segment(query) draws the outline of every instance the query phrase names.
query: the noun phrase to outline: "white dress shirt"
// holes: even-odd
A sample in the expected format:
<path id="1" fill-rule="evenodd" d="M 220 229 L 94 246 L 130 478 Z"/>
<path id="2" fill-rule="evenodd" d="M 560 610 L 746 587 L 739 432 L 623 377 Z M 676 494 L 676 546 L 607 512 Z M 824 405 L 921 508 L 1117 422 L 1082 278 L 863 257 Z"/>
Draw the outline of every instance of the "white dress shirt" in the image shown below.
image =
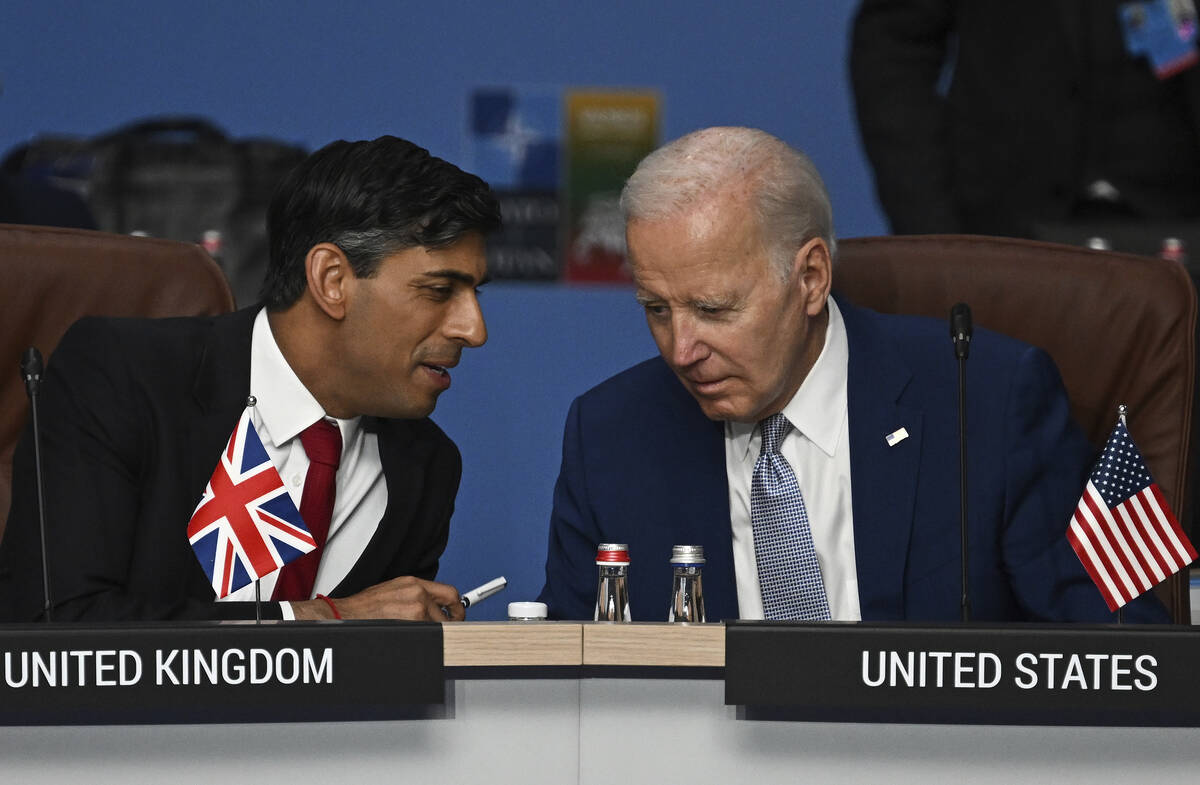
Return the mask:
<path id="1" fill-rule="evenodd" d="M 280 474 L 294 503 L 299 508 L 309 461 L 299 437 L 302 431 L 323 417 L 339 427 L 343 445 L 341 458 L 335 481 L 335 501 L 327 540 L 314 582 L 314 595 L 331 592 L 345 577 L 365 549 L 376 530 L 387 504 L 387 490 L 379 453 L 377 436 L 360 427 L 360 418 L 345 420 L 330 418 L 292 370 L 274 340 L 265 309 L 257 315 L 252 331 L 250 389 L 257 402 L 252 411 L 252 420 L 272 462 Z M 224 600 L 254 601 L 255 589 L 253 582 L 228 596 Z M 279 572 L 261 578 L 261 597 L 270 600 Z M 282 604 L 284 618 L 294 618 L 290 603 Z"/>
<path id="2" fill-rule="evenodd" d="M 793 427 L 780 444 L 780 452 L 794 470 L 804 501 L 831 613 L 832 620 L 861 620 L 854 545 L 848 427 L 847 382 L 849 352 L 845 326 L 835 301 L 828 299 L 829 318 L 824 345 L 816 362 L 783 412 Z M 751 520 L 750 493 L 753 468 L 760 452 L 761 438 L 757 423 L 725 422 L 725 452 L 730 501 L 733 553 L 739 612 L 741 619 L 763 619 L 763 612 Z"/>

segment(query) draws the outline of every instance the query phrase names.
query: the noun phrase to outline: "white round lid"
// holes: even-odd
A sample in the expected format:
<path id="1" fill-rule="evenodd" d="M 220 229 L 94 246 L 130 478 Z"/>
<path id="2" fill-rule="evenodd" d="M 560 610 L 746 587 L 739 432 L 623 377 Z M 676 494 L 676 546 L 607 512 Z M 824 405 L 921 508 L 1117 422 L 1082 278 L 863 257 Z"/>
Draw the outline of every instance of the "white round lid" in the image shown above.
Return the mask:
<path id="1" fill-rule="evenodd" d="M 524 619 L 535 618 L 546 619 L 548 612 L 547 604 L 540 602 L 526 602 L 512 602 L 508 604 L 507 609 L 509 619 Z"/>

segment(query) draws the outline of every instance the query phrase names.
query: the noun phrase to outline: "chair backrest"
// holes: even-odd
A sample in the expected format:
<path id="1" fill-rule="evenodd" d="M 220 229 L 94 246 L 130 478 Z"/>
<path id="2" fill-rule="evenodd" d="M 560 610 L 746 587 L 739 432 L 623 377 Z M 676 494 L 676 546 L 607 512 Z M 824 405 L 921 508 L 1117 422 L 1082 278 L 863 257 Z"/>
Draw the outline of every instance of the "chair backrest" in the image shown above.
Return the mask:
<path id="1" fill-rule="evenodd" d="M 1177 262 L 1018 239 L 950 235 L 859 238 L 840 241 L 833 286 L 855 303 L 881 312 L 915 314 L 946 319 L 953 304 L 964 301 L 971 307 L 974 324 L 1001 332 L 1046 350 L 1058 365 L 1078 423 L 1099 451 L 1115 424 L 1118 403 L 1129 406 L 1128 426 L 1154 477 L 1182 524 L 1186 525 L 1195 351 L 1196 291 L 1184 267 Z M 1190 624 L 1186 569 L 1157 589 L 1176 622 Z M 947 352 L 951 351 L 947 326 Z"/>
<path id="2" fill-rule="evenodd" d="M 199 246 L 178 242 L 73 229 L 0 224 L 0 266 L 5 284 L 0 289 L 0 536 L 10 505 L 13 451 L 28 415 L 28 401 L 18 370 L 21 356 L 28 346 L 36 346 L 47 359 L 73 321 L 85 315 L 164 317 L 223 313 L 233 309 L 232 294 L 219 268 Z"/>

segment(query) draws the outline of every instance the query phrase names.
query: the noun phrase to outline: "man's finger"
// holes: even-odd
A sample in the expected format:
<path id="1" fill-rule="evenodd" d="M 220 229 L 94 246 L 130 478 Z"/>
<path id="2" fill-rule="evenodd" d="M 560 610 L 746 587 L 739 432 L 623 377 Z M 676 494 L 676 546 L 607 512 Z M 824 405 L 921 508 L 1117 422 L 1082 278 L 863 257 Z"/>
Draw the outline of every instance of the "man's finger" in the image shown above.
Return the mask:
<path id="1" fill-rule="evenodd" d="M 446 609 L 448 619 L 454 621 L 461 621 L 465 619 L 465 609 L 461 602 L 456 599 L 455 601 L 446 606 L 442 606 Z"/>
<path id="2" fill-rule="evenodd" d="M 460 594 L 456 587 L 451 585 L 434 581 L 422 581 L 422 584 L 431 597 L 444 606 L 449 606 L 452 604 L 460 604 Z"/>

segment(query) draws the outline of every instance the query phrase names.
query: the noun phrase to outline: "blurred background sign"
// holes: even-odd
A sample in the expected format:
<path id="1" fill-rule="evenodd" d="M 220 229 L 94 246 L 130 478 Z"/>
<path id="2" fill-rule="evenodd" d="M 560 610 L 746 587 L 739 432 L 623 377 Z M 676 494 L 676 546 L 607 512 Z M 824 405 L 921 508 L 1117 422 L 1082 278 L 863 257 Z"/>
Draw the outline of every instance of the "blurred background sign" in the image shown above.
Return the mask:
<path id="1" fill-rule="evenodd" d="M 625 282 L 631 280 L 625 258 L 624 230 L 619 208 L 619 194 L 625 182 L 642 158 L 659 146 L 660 128 L 659 96 L 653 91 L 621 91 L 571 90 L 566 97 L 565 177 L 564 187 L 566 227 L 564 279 L 568 281 Z"/>
<path id="2" fill-rule="evenodd" d="M 488 181 L 499 197 L 504 220 L 503 231 L 489 240 L 489 271 L 494 278 L 505 279 L 629 282 L 624 255 L 624 236 L 618 201 L 621 188 L 640 160 L 660 143 L 659 94 L 645 90 L 564 89 L 544 87 L 485 87 L 472 92 L 469 105 L 469 136 L 464 165 Z"/>
<path id="3" fill-rule="evenodd" d="M 557 280 L 561 269 L 559 247 L 560 214 L 559 185 L 560 179 L 561 89 L 548 87 L 488 87 L 475 90 L 469 100 L 469 138 L 463 166 L 489 183 L 500 201 L 503 219 L 503 230 L 488 238 L 488 263 L 491 276 L 498 279 Z"/>

